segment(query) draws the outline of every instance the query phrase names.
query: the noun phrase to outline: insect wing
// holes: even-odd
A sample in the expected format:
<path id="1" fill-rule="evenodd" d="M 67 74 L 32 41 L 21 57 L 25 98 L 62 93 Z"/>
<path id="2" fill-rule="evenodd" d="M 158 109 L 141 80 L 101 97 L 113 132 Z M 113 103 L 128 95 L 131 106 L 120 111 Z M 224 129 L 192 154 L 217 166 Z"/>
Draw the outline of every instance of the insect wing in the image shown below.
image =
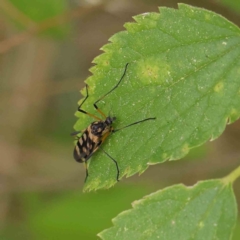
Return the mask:
<path id="1" fill-rule="evenodd" d="M 100 137 L 93 136 L 89 130 L 89 128 L 87 128 L 83 133 L 81 137 L 79 138 L 75 147 L 73 155 L 76 161 L 80 162 L 84 162 L 87 161 L 98 148 L 101 144 L 101 140 Z"/>

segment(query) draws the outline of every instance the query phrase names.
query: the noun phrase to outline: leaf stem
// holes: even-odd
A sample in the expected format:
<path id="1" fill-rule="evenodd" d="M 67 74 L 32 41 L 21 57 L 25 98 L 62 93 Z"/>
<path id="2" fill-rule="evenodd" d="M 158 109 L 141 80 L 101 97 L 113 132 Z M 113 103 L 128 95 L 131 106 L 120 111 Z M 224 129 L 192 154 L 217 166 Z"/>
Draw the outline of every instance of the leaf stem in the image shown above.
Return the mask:
<path id="1" fill-rule="evenodd" d="M 230 183 L 232 184 L 236 179 L 240 177 L 240 166 L 238 167 L 234 170 L 228 175 L 222 179 L 225 184 L 229 184 Z"/>

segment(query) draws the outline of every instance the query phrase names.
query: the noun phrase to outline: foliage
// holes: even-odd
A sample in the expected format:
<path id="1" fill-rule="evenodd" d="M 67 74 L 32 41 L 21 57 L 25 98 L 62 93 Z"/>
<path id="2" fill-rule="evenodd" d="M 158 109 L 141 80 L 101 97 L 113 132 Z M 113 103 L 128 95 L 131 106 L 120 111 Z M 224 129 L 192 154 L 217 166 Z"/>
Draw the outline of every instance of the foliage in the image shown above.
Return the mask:
<path id="1" fill-rule="evenodd" d="M 18 21 L 14 23 L 20 27 L 25 29 L 38 27 L 36 23 L 43 22 L 44 20 L 48 20 L 58 15 L 59 15 L 63 14 L 66 10 L 67 8 L 67 4 L 66 0 L 37 0 L 33 1 L 23 0 L 10 0 L 11 3 L 18 13 Z M 69 28 L 70 27 L 66 24 L 61 24 L 61 26 L 51 28 L 46 31 L 47 35 L 52 36 L 50 37 L 60 38 L 65 37 L 68 32 Z M 44 25 L 40 27 L 44 27 Z"/>
<path id="2" fill-rule="evenodd" d="M 219 15 L 206 10 L 179 4 L 179 9 L 160 8 L 160 13 L 147 13 L 134 17 L 136 23 L 125 23 L 126 31 L 115 34 L 110 40 L 111 42 L 103 47 L 104 53 L 93 60 L 97 65 L 90 70 L 94 74 L 87 79 L 90 97 L 84 106 L 85 110 L 90 111 L 93 103 L 116 85 L 123 74 L 126 63 L 129 63 L 126 74 L 117 89 L 99 102 L 100 109 L 117 117 L 115 128 L 120 128 L 130 123 L 151 117 L 156 117 L 155 121 L 148 121 L 123 130 L 111 135 L 103 146 L 106 152 L 116 159 L 120 167 L 120 177 L 128 176 L 145 171 L 149 164 L 161 163 L 167 160 L 175 160 L 180 159 L 188 153 L 191 148 L 199 146 L 209 140 L 213 140 L 220 136 L 224 130 L 227 123 L 232 123 L 240 117 L 240 84 L 236 76 L 239 74 L 240 34 L 239 28 Z M 234 195 L 232 189 L 232 184 L 240 175 L 240 167 L 226 178 L 201 182 L 192 187 L 188 188 L 182 185 L 177 185 L 152 194 L 143 199 L 133 203 L 133 209 L 120 214 L 113 221 L 114 227 L 104 231 L 98 235 L 104 239 L 229 239 L 236 223 L 237 209 Z M 116 183 L 116 169 L 112 161 L 99 150 L 92 158 L 89 168 L 90 175 L 84 190 L 90 190 L 110 187 Z M 83 129 L 93 121 L 87 116 L 77 112 L 79 119 L 75 126 L 76 130 Z"/>
<path id="3" fill-rule="evenodd" d="M 128 211 L 122 212 L 117 218 L 113 219 L 114 227 L 99 234 L 102 239 L 123 239 L 127 240 L 136 239 L 140 240 L 151 239 L 177 239 L 181 240 L 188 239 L 203 239 L 207 240 L 218 239 L 229 239 L 236 221 L 237 215 L 237 207 L 231 185 L 226 185 L 222 180 L 211 180 L 209 181 L 201 182 L 192 187 L 186 187 L 182 185 L 176 185 L 150 195 L 139 201 L 133 202 L 133 209 Z"/>
<path id="4" fill-rule="evenodd" d="M 240 2 L 237 0 L 220 0 L 220 2 L 224 5 L 228 6 L 230 8 L 234 11 L 238 12 L 239 14 L 240 10 Z"/>
<path id="5" fill-rule="evenodd" d="M 104 150 L 118 161 L 121 177 L 144 172 L 150 164 L 162 163 L 167 160 L 173 160 L 180 159 L 188 153 L 191 148 L 198 146 L 209 140 L 217 138 L 224 130 L 227 123 L 231 123 L 238 119 L 240 112 L 240 85 L 236 78 L 239 72 L 239 56 L 240 52 L 239 43 L 239 30 L 236 26 L 217 14 L 201 9 L 180 4 L 178 10 L 166 8 L 160 8 L 161 14 L 155 13 L 148 13 L 134 17 L 137 23 L 129 23 L 125 24 L 127 31 L 117 33 L 110 39 L 111 43 L 102 47 L 105 53 L 94 59 L 96 65 L 91 70 L 93 75 L 87 79 L 90 98 L 83 104 L 83 109 L 93 113 L 93 103 L 116 85 L 123 73 L 126 63 L 129 63 L 125 77 L 117 89 L 98 103 L 100 109 L 117 117 L 115 128 L 120 128 L 131 123 L 150 117 L 156 117 L 155 121 L 147 121 L 123 130 L 111 135 L 103 145 Z M 110 187 L 116 183 L 116 166 L 102 151 L 98 151 L 93 156 L 89 165 L 89 177 L 85 187 L 89 190 Z M 88 116 L 78 112 L 79 119 L 75 126 L 76 130 L 85 129 L 93 119 Z M 84 89 L 81 93 L 86 94 Z"/>

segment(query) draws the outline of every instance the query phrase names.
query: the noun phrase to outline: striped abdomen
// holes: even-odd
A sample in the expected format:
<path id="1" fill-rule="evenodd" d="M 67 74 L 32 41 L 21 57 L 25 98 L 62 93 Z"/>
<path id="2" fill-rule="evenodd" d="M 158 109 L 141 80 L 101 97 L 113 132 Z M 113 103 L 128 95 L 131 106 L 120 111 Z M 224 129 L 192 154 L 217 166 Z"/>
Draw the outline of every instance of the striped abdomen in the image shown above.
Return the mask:
<path id="1" fill-rule="evenodd" d="M 111 130 L 111 126 L 107 125 L 104 121 L 97 121 L 95 122 L 94 122 L 84 131 L 82 135 L 78 140 L 74 149 L 74 151 L 73 155 L 75 160 L 79 162 L 84 162 L 88 160 L 92 155 L 99 147 L 104 139 L 104 135 L 109 133 Z"/>

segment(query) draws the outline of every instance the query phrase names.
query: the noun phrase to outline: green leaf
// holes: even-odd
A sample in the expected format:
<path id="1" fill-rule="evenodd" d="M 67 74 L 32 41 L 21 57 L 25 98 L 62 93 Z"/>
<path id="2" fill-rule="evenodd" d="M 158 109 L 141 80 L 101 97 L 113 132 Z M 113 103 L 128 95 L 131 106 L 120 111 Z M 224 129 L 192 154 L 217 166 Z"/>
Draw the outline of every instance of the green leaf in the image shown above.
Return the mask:
<path id="1" fill-rule="evenodd" d="M 238 12 L 239 14 L 240 10 L 240 1 L 238 0 L 220 0 L 220 2 L 224 5 L 225 5 L 234 11 Z"/>
<path id="2" fill-rule="evenodd" d="M 19 11 L 24 15 L 27 20 L 28 17 L 29 21 L 32 21 L 38 23 L 64 13 L 67 9 L 67 4 L 66 0 L 36 0 L 32 1 L 26 0 L 10 0 L 10 1 L 14 6 Z M 62 25 L 50 29 L 46 31 L 47 34 L 54 37 L 61 37 L 65 36 L 68 32 L 69 28 L 70 27 L 64 24 L 60 24 Z M 20 21 L 17 21 L 18 26 L 20 23 Z M 29 27 L 27 26 L 21 26 L 24 27 Z"/>
<path id="3" fill-rule="evenodd" d="M 89 87 L 89 99 L 83 104 L 83 109 L 91 113 L 97 114 L 93 107 L 93 103 L 115 86 L 123 74 L 126 63 L 129 63 L 126 75 L 118 88 L 101 101 L 97 106 L 104 112 L 118 117 L 113 127 L 118 128 L 149 117 L 156 117 L 156 121 L 148 121 L 125 129 L 109 136 L 103 145 L 104 150 L 118 162 L 121 177 L 144 172 L 149 165 L 182 158 L 193 148 L 218 137 L 224 130 L 227 123 L 231 123 L 238 119 L 240 114 L 240 83 L 238 79 L 240 71 L 240 32 L 237 26 L 215 13 L 179 3 L 179 9 L 160 8 L 160 13 L 148 13 L 133 17 L 137 22 L 124 24 L 127 30 L 116 34 L 109 40 L 113 43 L 105 45 L 102 49 L 106 52 L 94 59 L 95 66 L 91 68 L 92 76 L 87 79 Z M 89 190 L 113 186 L 116 182 L 116 165 L 99 149 L 89 161 L 89 176 L 84 189 Z M 85 129 L 93 120 L 88 116 L 77 112 L 79 119 L 75 126 L 76 130 Z M 81 92 L 86 96 L 86 89 Z"/>
<path id="4" fill-rule="evenodd" d="M 98 235 L 105 240 L 111 239 L 128 240 L 142 240 L 159 239 L 170 240 L 174 239 L 183 240 L 187 239 L 198 240 L 211 240 L 215 239 L 222 240 L 230 239 L 237 219 L 237 208 L 235 199 L 231 184 L 225 185 L 223 181 L 219 180 L 202 181 L 192 187 L 186 187 L 182 185 L 173 186 L 149 195 L 142 199 L 133 203 L 133 209 L 123 212 L 113 219 L 114 227 L 103 231 Z"/>

